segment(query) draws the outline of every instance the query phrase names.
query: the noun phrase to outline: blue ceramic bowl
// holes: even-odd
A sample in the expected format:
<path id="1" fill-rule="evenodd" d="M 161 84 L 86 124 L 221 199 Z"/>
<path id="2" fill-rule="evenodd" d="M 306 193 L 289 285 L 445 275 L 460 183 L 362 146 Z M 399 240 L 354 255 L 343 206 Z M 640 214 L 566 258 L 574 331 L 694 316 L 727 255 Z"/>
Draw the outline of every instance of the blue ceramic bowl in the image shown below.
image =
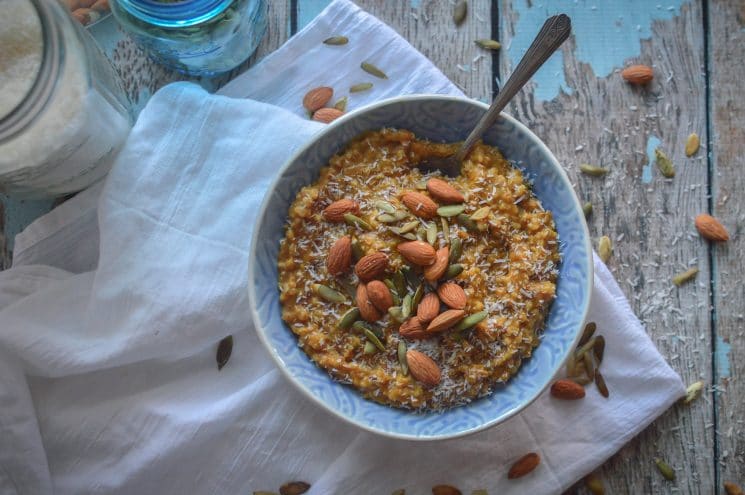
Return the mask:
<path id="1" fill-rule="evenodd" d="M 551 307 L 542 341 L 513 378 L 488 396 L 443 412 L 420 413 L 384 406 L 365 399 L 352 387 L 334 382 L 324 370 L 316 366 L 297 345 L 297 339 L 281 319 L 279 304 L 277 258 L 289 207 L 300 188 L 315 181 L 322 166 L 361 132 L 394 126 L 411 130 L 419 137 L 441 142 L 463 140 L 486 110 L 488 105 L 467 99 L 444 96 L 417 95 L 389 99 L 352 112 L 338 119 L 317 135 L 284 166 L 266 195 L 251 244 L 249 267 L 249 296 L 252 316 L 258 335 L 284 374 L 309 398 L 339 417 L 364 429 L 391 437 L 416 440 L 433 440 L 457 437 L 476 432 L 504 421 L 530 404 L 548 385 L 575 345 L 588 310 L 593 279 L 591 245 L 581 206 L 564 171 L 550 151 L 530 130 L 505 113 L 483 138 L 486 143 L 497 146 L 505 156 L 534 181 L 534 191 L 546 209 L 552 212 L 559 235 L 562 259 L 556 297 Z"/>

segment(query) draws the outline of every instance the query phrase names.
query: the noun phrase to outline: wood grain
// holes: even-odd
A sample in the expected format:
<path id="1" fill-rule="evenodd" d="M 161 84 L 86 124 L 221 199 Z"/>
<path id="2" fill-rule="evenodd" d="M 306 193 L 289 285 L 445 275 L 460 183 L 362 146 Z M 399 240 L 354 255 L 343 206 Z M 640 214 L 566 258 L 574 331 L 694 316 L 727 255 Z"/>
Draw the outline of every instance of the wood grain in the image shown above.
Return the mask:
<path id="1" fill-rule="evenodd" d="M 743 73 L 742 62 L 745 58 L 745 4 L 741 0 L 709 1 L 708 21 L 709 42 L 710 120 L 711 134 L 709 144 L 711 167 L 711 213 L 719 218 L 730 232 L 731 240 L 728 244 L 712 246 L 711 259 L 713 268 L 715 333 L 712 340 L 715 354 L 716 414 L 714 432 L 717 442 L 716 458 L 717 484 L 721 492 L 723 481 L 733 481 L 745 485 L 745 422 L 743 416 L 745 409 L 745 364 L 742 357 L 745 352 L 745 289 L 743 285 L 745 242 L 741 232 L 745 221 L 745 202 L 742 195 L 745 185 L 745 101 L 743 97 Z"/>
<path id="2" fill-rule="evenodd" d="M 685 4 L 680 15 L 670 20 L 653 22 L 651 39 L 642 41 L 640 57 L 626 62 L 653 64 L 657 79 L 646 88 L 631 87 L 623 81 L 617 71 L 606 77 L 597 77 L 589 64 L 578 61 L 574 36 L 563 47 L 564 77 L 573 92 L 545 102 L 534 97 L 534 87 L 517 96 L 507 111 L 525 123 L 546 142 L 566 168 L 580 198 L 595 205 L 588 224 L 594 240 L 606 234 L 614 241 L 613 256 L 608 265 L 659 349 L 687 383 L 701 379 L 711 384 L 712 363 L 710 350 L 709 276 L 707 245 L 693 233 L 691 218 L 707 208 L 707 167 L 704 155 L 687 160 L 683 151 L 686 136 L 692 131 L 706 136 L 706 99 L 703 66 L 704 37 L 701 5 Z M 712 414 L 711 400 L 701 400 L 687 408 L 675 406 L 617 454 L 600 470 L 608 493 L 672 493 L 675 488 L 684 493 L 709 493 L 714 485 Z M 653 168 L 651 183 L 642 182 L 643 168 L 647 161 L 646 149 L 649 136 L 659 137 L 661 147 L 673 160 L 678 171 L 675 178 L 667 181 Z M 502 45 L 508 47 L 515 34 L 521 12 L 509 1 L 501 1 Z M 655 469 L 652 458 L 661 454 L 679 471 L 676 484 L 666 483 Z M 701 271 L 696 282 L 675 289 L 671 281 L 672 275 L 696 263 Z M 578 174 L 579 163 L 592 163 L 612 170 L 604 179 Z M 511 61 L 504 50 L 500 64 L 502 78 L 509 73 Z"/>

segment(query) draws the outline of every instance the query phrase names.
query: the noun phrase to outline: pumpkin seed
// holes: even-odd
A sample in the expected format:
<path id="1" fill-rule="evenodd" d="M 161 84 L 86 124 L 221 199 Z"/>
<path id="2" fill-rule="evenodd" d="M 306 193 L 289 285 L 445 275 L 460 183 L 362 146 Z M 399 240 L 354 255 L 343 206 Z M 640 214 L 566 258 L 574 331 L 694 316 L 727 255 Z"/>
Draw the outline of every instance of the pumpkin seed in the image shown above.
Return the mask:
<path id="1" fill-rule="evenodd" d="M 341 98 L 334 104 L 334 108 L 343 112 L 345 111 L 347 107 L 348 97 L 345 96 Z"/>
<path id="2" fill-rule="evenodd" d="M 612 252 L 612 244 L 610 238 L 607 236 L 602 236 L 598 242 L 598 254 L 602 261 L 607 264 L 611 256 Z"/>
<path id="3" fill-rule="evenodd" d="M 424 285 L 420 283 L 413 295 L 412 300 L 411 306 L 412 308 L 412 313 L 416 307 L 417 308 L 423 297 L 424 293 Z"/>
<path id="4" fill-rule="evenodd" d="M 397 270 L 393 275 L 393 281 L 395 288 L 399 295 L 406 293 L 406 278 L 404 274 L 401 270 Z"/>
<path id="5" fill-rule="evenodd" d="M 495 40 L 489 39 L 478 39 L 474 41 L 478 46 L 484 49 L 491 50 L 499 50 L 502 44 Z"/>
<path id="6" fill-rule="evenodd" d="M 418 227 L 420 222 L 416 221 L 412 221 L 405 224 L 399 229 L 401 234 L 407 233 L 412 231 Z"/>
<path id="7" fill-rule="evenodd" d="M 389 289 L 391 294 L 394 306 L 396 306 L 400 305 L 400 296 L 399 296 L 394 283 L 391 279 L 385 279 L 384 282 Z"/>
<path id="8" fill-rule="evenodd" d="M 404 266 L 402 269 L 406 280 L 409 286 L 413 288 L 417 287 L 421 283 L 421 279 L 417 274 L 412 268 L 408 266 Z"/>
<path id="9" fill-rule="evenodd" d="M 413 233 L 405 233 L 403 234 L 398 234 L 403 238 L 412 241 L 418 240 L 417 236 Z M 390 229 L 395 232 L 396 232 L 396 229 L 392 229 L 394 228 Z"/>
<path id="10" fill-rule="evenodd" d="M 462 251 L 462 242 L 460 238 L 456 236 L 450 241 L 449 262 L 450 264 L 457 262 L 461 255 Z"/>
<path id="11" fill-rule="evenodd" d="M 366 322 L 359 320 L 355 322 L 354 322 L 352 326 L 352 329 L 361 333 L 363 333 L 367 330 L 369 331 L 373 331 L 374 327 L 370 324 Z"/>
<path id="12" fill-rule="evenodd" d="M 391 278 L 387 278 L 383 280 L 384 284 L 393 292 L 397 291 L 394 283 Z"/>
<path id="13" fill-rule="evenodd" d="M 342 329 L 347 329 L 351 328 L 352 324 L 359 319 L 360 315 L 360 311 L 356 306 L 347 311 L 340 319 L 337 325 L 337 328 Z"/>
<path id="14" fill-rule="evenodd" d="M 390 203 L 386 201 L 380 200 L 374 202 L 374 206 L 385 213 L 392 214 L 396 213 L 396 208 Z"/>
<path id="15" fill-rule="evenodd" d="M 356 226 L 364 230 L 372 230 L 372 228 L 367 222 L 353 214 L 349 213 L 345 213 L 343 217 L 346 223 L 351 226 Z"/>
<path id="16" fill-rule="evenodd" d="M 609 396 L 609 392 L 607 386 L 603 377 L 599 369 L 595 369 L 594 380 L 597 387 L 600 393 L 603 397 L 608 398 Z"/>
<path id="17" fill-rule="evenodd" d="M 589 341 L 589 340 L 593 335 L 596 330 L 596 322 L 589 322 L 585 327 L 582 335 L 576 347 L 580 347 L 582 346 Z"/>
<path id="18" fill-rule="evenodd" d="M 591 383 L 592 383 L 592 379 L 583 374 L 578 376 L 570 378 L 574 381 L 574 382 L 579 384 L 580 385 L 585 386 Z"/>
<path id="19" fill-rule="evenodd" d="M 233 345 L 233 338 L 231 334 L 221 340 L 218 345 L 216 355 L 216 359 L 218 370 L 220 370 L 226 365 L 229 360 L 232 353 Z"/>
<path id="20" fill-rule="evenodd" d="M 415 188 L 418 190 L 426 190 L 427 188 L 426 186 L 428 179 L 424 178 L 415 183 Z"/>
<path id="21" fill-rule="evenodd" d="M 323 43 L 329 45 L 344 45 L 348 43 L 348 38 L 344 36 L 334 36 L 324 40 Z"/>
<path id="22" fill-rule="evenodd" d="M 298 481 L 286 483 L 280 487 L 280 495 L 302 495 L 310 489 L 311 485 L 305 482 Z"/>
<path id="23" fill-rule="evenodd" d="M 592 473 L 585 478 L 585 485 L 588 489 L 593 495 L 605 495 L 604 486 L 602 481 L 596 474 Z"/>
<path id="24" fill-rule="evenodd" d="M 658 148 L 655 151 L 656 163 L 658 168 L 664 177 L 669 178 L 673 178 L 675 175 L 675 170 L 674 166 L 672 162 L 666 154 Z"/>
<path id="25" fill-rule="evenodd" d="M 677 274 L 673 277 L 672 281 L 676 286 L 680 286 L 687 282 L 693 280 L 696 276 L 699 270 L 696 266 L 683 272 Z"/>
<path id="26" fill-rule="evenodd" d="M 599 177 L 606 174 L 610 171 L 604 168 L 588 164 L 579 164 L 579 168 L 582 173 L 592 176 Z"/>
<path id="27" fill-rule="evenodd" d="M 354 240 L 351 245 L 352 249 L 353 258 L 355 262 L 364 257 L 365 253 L 364 249 L 360 243 L 356 240 Z"/>
<path id="28" fill-rule="evenodd" d="M 337 303 L 341 303 L 347 300 L 345 296 L 341 293 L 327 286 L 320 284 L 313 284 L 313 288 L 316 294 L 320 297 L 328 302 Z"/>
<path id="29" fill-rule="evenodd" d="M 675 478 L 675 473 L 673 469 L 663 460 L 659 458 L 655 458 L 654 460 L 657 467 L 659 471 L 663 476 L 663 477 L 669 481 L 673 481 Z"/>
<path id="30" fill-rule="evenodd" d="M 360 83 L 353 85 L 349 88 L 349 92 L 351 93 L 355 93 L 362 92 L 369 90 L 373 87 L 373 83 L 367 82 L 365 83 Z"/>
<path id="31" fill-rule="evenodd" d="M 436 223 L 432 222 L 433 223 L 430 223 L 426 229 L 426 235 L 427 241 L 430 245 L 434 245 L 437 238 L 437 227 Z"/>
<path id="32" fill-rule="evenodd" d="M 402 220 L 408 217 L 409 216 L 408 212 L 401 210 L 396 210 L 393 214 L 396 218 L 398 220 Z"/>
<path id="33" fill-rule="evenodd" d="M 392 320 L 393 319 L 395 322 L 400 323 L 404 323 L 402 322 L 406 320 L 403 316 L 402 309 L 401 307 L 397 305 L 398 306 L 393 306 L 388 309 L 388 313 Z"/>
<path id="34" fill-rule="evenodd" d="M 596 359 L 598 367 L 602 361 L 604 354 L 605 345 L 605 341 L 604 336 L 600 335 L 596 337 L 595 342 L 593 346 L 593 353 Z"/>
<path id="35" fill-rule="evenodd" d="M 475 221 L 480 220 L 487 218 L 490 212 L 490 207 L 486 206 L 477 210 L 473 213 L 470 216 L 471 219 Z"/>
<path id="36" fill-rule="evenodd" d="M 362 62 L 361 67 L 364 71 L 376 77 L 383 79 L 388 79 L 388 76 L 384 72 L 374 65 L 368 62 Z M 372 85 L 369 82 L 370 88 Z"/>
<path id="37" fill-rule="evenodd" d="M 407 348 L 406 343 L 401 339 L 398 344 L 397 353 L 398 359 L 404 376 L 408 375 L 408 364 L 406 356 Z"/>
<path id="38" fill-rule="evenodd" d="M 489 314 L 485 311 L 480 311 L 482 312 L 475 313 L 468 316 L 459 322 L 454 328 L 455 331 L 460 331 L 468 329 L 474 326 L 478 323 L 484 320 Z"/>
<path id="39" fill-rule="evenodd" d="M 456 216 L 460 214 L 465 210 L 465 206 L 461 204 L 457 205 L 449 205 L 440 207 L 437 209 L 437 213 L 439 216 L 448 218 Z"/>
<path id="40" fill-rule="evenodd" d="M 447 269 L 442 279 L 449 279 L 454 278 L 461 274 L 464 268 L 462 264 L 450 264 Z"/>
<path id="41" fill-rule="evenodd" d="M 595 368 L 592 356 L 590 352 L 586 352 L 582 354 L 582 358 L 584 363 L 586 372 L 588 377 L 594 376 Z"/>
<path id="42" fill-rule="evenodd" d="M 423 226 L 419 226 L 416 230 L 416 234 L 417 240 L 422 241 L 425 239 L 426 235 L 426 231 L 424 227 Z"/>
<path id="43" fill-rule="evenodd" d="M 381 341 L 376 334 L 372 331 L 368 329 L 365 329 L 364 332 L 365 337 L 367 338 L 369 342 L 370 342 L 381 351 L 385 351 L 385 348 Z"/>
<path id="44" fill-rule="evenodd" d="M 686 156 L 689 157 L 693 156 L 698 150 L 700 146 L 700 139 L 696 133 L 691 133 L 686 140 L 685 151 Z"/>
<path id="45" fill-rule="evenodd" d="M 686 396 L 684 400 L 684 404 L 689 404 L 701 395 L 702 390 L 704 385 L 704 381 L 697 381 L 688 386 L 686 392 Z"/>
<path id="46" fill-rule="evenodd" d="M 593 207 L 591 203 L 590 202 L 586 202 L 583 206 L 583 211 L 584 215 L 586 218 L 590 216 L 591 215 L 593 211 Z"/>
<path id="47" fill-rule="evenodd" d="M 460 0 L 455 6 L 453 12 L 453 20 L 457 27 L 458 26 L 463 23 L 466 18 L 467 14 L 467 0 Z"/>
<path id="48" fill-rule="evenodd" d="M 441 226 L 443 234 L 443 238 L 446 244 L 449 244 L 449 224 L 448 220 L 444 217 L 441 217 Z"/>
<path id="49" fill-rule="evenodd" d="M 377 217 L 377 220 L 383 223 L 392 223 L 397 221 L 397 219 L 392 214 L 385 213 L 381 214 Z"/>
<path id="50" fill-rule="evenodd" d="M 592 337 L 591 339 L 587 341 L 584 345 L 578 348 L 575 353 L 577 357 L 577 359 L 582 359 L 582 356 L 595 346 L 596 337 Z"/>
<path id="51" fill-rule="evenodd" d="M 412 297 L 411 293 L 407 293 L 403 300 L 401 308 L 402 308 L 402 317 L 405 319 L 411 315 L 412 311 Z"/>
<path id="52" fill-rule="evenodd" d="M 469 231 L 474 232 L 478 232 L 478 227 L 476 223 L 467 215 L 462 213 L 457 215 L 457 221 Z"/>
<path id="53" fill-rule="evenodd" d="M 374 353 L 377 351 L 375 346 L 372 342 L 368 341 L 366 341 L 364 345 L 363 352 L 365 355 L 369 355 Z"/>

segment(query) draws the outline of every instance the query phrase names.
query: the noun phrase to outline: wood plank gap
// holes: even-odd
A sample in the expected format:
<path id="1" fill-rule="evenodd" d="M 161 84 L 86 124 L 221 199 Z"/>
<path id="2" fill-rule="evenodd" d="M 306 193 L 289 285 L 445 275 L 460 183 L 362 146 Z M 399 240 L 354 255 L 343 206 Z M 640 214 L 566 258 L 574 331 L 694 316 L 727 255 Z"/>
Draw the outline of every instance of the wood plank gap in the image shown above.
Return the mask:
<path id="1" fill-rule="evenodd" d="M 297 33 L 298 27 L 298 0 L 290 0 L 290 37 Z"/>
<path id="2" fill-rule="evenodd" d="M 493 51 L 491 55 L 492 59 L 492 75 L 491 86 L 492 100 L 495 99 L 500 89 L 500 84 L 501 82 L 499 78 L 500 70 L 500 50 Z M 491 19 L 491 38 L 501 43 L 500 36 L 499 0 L 492 0 L 491 5 L 490 17 Z"/>

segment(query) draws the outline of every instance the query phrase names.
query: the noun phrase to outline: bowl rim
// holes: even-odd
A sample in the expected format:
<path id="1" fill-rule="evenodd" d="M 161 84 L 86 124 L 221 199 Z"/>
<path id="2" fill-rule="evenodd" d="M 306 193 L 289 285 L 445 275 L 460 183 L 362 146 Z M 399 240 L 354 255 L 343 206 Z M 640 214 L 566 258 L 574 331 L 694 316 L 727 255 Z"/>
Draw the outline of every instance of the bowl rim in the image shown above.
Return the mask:
<path id="1" fill-rule="evenodd" d="M 585 247 L 587 254 L 586 267 L 588 276 L 585 282 L 585 296 L 582 302 L 582 324 L 576 329 L 573 342 L 566 354 L 551 371 L 549 379 L 538 388 L 534 394 L 518 406 L 498 417 L 472 428 L 451 433 L 421 436 L 393 432 L 379 429 L 349 417 L 333 408 L 316 396 L 291 374 L 269 340 L 260 323 L 256 306 L 256 293 L 254 279 L 258 245 L 258 222 L 253 230 L 249 249 L 248 266 L 248 299 L 250 315 L 255 331 L 264 347 L 287 380 L 308 399 L 335 416 L 366 431 L 393 439 L 425 442 L 452 439 L 471 435 L 505 422 L 525 409 L 543 394 L 565 362 L 581 337 L 581 331 L 588 316 L 594 282 L 594 270 L 592 248 L 589 231 L 578 196 L 574 192 L 573 197 L 575 214 L 582 220 Z M 437 94 L 416 94 L 387 98 L 364 106 L 343 115 L 312 136 L 306 143 L 299 147 L 279 169 L 266 191 L 256 218 L 259 222 L 264 217 L 275 190 L 285 173 L 298 158 L 329 132 L 362 114 L 378 108 L 402 102 L 438 100 L 469 104 L 488 110 L 489 106 L 483 102 L 465 97 Z M 539 147 L 558 172 L 560 178 L 570 190 L 575 191 L 565 171 L 547 145 L 526 126 L 510 115 L 500 111 L 499 118 L 507 120 Z M 468 404 L 456 407 L 468 407 Z M 343 386 L 335 381 L 335 385 Z M 367 400 L 360 395 L 360 399 Z"/>

